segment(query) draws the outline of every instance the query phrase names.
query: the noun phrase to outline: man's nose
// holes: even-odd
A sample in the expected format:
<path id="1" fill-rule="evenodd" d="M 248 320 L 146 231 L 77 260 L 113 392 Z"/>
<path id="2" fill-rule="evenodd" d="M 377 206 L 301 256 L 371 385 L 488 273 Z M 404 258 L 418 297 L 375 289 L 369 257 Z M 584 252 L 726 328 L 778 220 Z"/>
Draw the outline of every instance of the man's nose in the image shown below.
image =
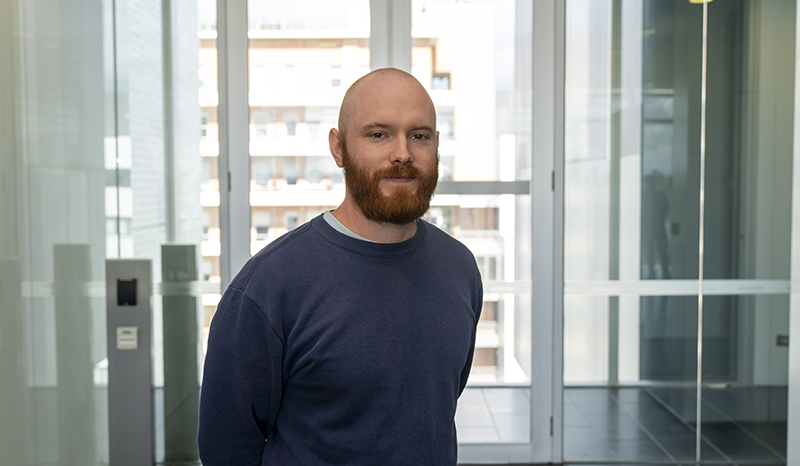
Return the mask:
<path id="1" fill-rule="evenodd" d="M 395 164 L 404 165 L 413 162 L 413 157 L 410 151 L 409 143 L 408 138 L 398 138 L 392 153 L 392 163 Z"/>

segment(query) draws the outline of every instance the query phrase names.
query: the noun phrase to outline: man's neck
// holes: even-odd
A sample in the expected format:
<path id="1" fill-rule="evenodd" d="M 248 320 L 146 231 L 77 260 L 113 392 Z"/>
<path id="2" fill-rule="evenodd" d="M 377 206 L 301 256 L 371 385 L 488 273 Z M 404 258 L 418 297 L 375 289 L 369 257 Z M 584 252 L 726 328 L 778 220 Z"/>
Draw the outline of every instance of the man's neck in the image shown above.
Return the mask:
<path id="1" fill-rule="evenodd" d="M 344 202 L 337 208 L 331 212 L 343 225 L 354 233 L 358 235 L 378 243 L 398 243 L 410 239 L 416 233 L 417 227 L 416 221 L 412 222 L 408 224 L 400 225 L 372 221 L 366 218 L 360 210 L 354 205 L 350 199 L 346 198 Z"/>

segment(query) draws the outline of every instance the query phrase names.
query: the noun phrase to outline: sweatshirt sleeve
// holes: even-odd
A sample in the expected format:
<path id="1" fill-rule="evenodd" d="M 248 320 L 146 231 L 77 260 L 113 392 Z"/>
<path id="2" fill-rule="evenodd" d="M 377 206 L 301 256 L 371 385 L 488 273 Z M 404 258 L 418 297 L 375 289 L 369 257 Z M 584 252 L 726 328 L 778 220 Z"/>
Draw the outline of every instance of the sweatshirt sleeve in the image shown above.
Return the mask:
<path id="1" fill-rule="evenodd" d="M 461 372 L 459 388 L 459 397 L 466 386 L 472 366 L 476 341 L 477 328 L 482 310 L 483 300 L 483 288 L 482 279 L 479 271 L 476 270 L 477 276 L 475 287 L 476 292 L 473 296 L 472 303 L 473 311 L 475 315 L 475 326 L 472 333 L 468 355 L 466 362 Z"/>
<path id="2" fill-rule="evenodd" d="M 274 423 L 281 400 L 282 381 L 281 366 L 283 347 L 282 340 L 270 325 L 262 310 L 238 289 L 229 288 L 224 295 L 211 324 L 201 392 L 198 441 L 200 457 L 205 466 L 230 465 L 260 465 L 267 435 Z"/>

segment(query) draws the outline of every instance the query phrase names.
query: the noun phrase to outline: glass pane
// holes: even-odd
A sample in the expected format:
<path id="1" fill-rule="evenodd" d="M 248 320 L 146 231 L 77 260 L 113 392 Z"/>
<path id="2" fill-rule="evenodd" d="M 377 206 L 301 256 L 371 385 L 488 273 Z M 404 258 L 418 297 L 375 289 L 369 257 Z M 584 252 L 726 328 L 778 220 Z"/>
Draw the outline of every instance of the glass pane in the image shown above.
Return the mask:
<path id="1" fill-rule="evenodd" d="M 693 390 L 681 388 L 635 388 L 573 387 L 564 390 L 564 461 L 588 462 L 639 463 L 674 463 L 693 460 L 695 455 L 695 430 L 690 420 L 694 416 L 696 403 Z"/>
<path id="2" fill-rule="evenodd" d="M 609 162 L 609 135 L 611 87 L 610 79 L 610 1 L 573 0 L 568 2 L 567 17 L 565 90 L 566 98 L 565 102 L 564 179 L 564 280 L 597 280 L 609 278 Z"/>
<path id="3" fill-rule="evenodd" d="M 211 319 L 221 296 L 220 284 L 221 280 L 220 251 L 221 251 L 219 210 L 220 200 L 219 190 L 220 186 L 218 157 L 219 153 L 219 137 L 217 47 L 216 0 L 197 0 L 198 27 L 197 34 L 199 40 L 198 63 L 198 76 L 199 80 L 198 99 L 200 107 L 199 154 L 201 158 L 200 201 L 202 208 L 202 240 L 200 244 L 201 262 L 199 279 L 203 284 L 202 302 L 203 310 L 203 340 L 205 344 Z"/>
<path id="4" fill-rule="evenodd" d="M 589 281 L 596 289 L 616 287 L 639 295 L 597 296 L 570 291 L 564 296 L 565 459 L 579 461 L 684 462 L 698 460 L 713 462 L 785 462 L 786 410 L 788 296 L 703 296 L 703 335 L 698 335 L 698 296 L 648 296 L 656 289 L 673 289 L 679 282 L 642 282 L 638 280 L 697 279 L 701 246 L 704 253 L 704 279 L 788 279 L 793 105 L 777 95 L 791 99 L 795 88 L 792 59 L 796 12 L 794 2 L 713 2 L 708 5 L 708 64 L 705 187 L 705 238 L 699 239 L 701 122 L 702 6 L 688 2 L 592 2 L 573 0 L 567 3 L 565 206 L 565 282 Z M 702 433 L 697 429 L 697 339 L 702 337 L 703 361 Z M 701 458 L 695 458 L 696 439 L 701 438 Z M 743 287 L 734 281 L 719 286 Z"/>
<path id="5" fill-rule="evenodd" d="M 530 262 L 529 196 L 510 194 L 482 194 L 479 186 L 473 194 L 456 194 L 452 187 L 462 182 L 486 181 L 523 182 L 530 180 L 530 95 L 532 84 L 530 73 L 531 12 L 528 6 L 506 0 L 491 1 L 467 4 L 453 0 L 434 1 L 414 0 L 412 4 L 412 74 L 428 89 L 436 107 L 440 144 L 440 182 L 428 219 L 467 245 L 476 256 L 485 284 L 484 312 L 479 327 L 479 342 L 470 383 L 527 383 L 530 379 L 530 335 L 529 298 Z M 496 283 L 513 284 L 512 292 L 498 293 Z"/>
<path id="6" fill-rule="evenodd" d="M 106 356 L 104 293 L 90 286 L 103 280 L 107 228 L 127 232 L 127 225 L 120 226 L 103 197 L 111 189 L 130 190 L 129 166 L 121 168 L 118 182 L 113 157 L 104 157 L 108 136 L 114 135 L 113 112 L 105 113 L 113 98 L 113 72 L 106 61 L 111 38 L 107 36 L 109 15 L 99 2 L 88 8 L 85 2 L 71 1 L 52 3 L 0 1 L 0 151 L 0 381 L 0 456 L 4 464 L 92 464 L 108 461 L 108 429 L 103 362 Z"/>
<path id="7" fill-rule="evenodd" d="M 705 442 L 712 444 L 728 459 L 738 462 L 767 462 L 786 461 L 787 429 L 789 296 L 756 295 L 752 296 L 721 296 L 707 297 L 704 301 L 703 335 L 703 370 L 705 385 L 703 389 L 702 432 Z"/>
<path id="8" fill-rule="evenodd" d="M 370 19 L 369 0 L 351 0 L 344 2 L 312 1 L 287 2 L 274 0 L 249 0 L 248 4 L 251 197 L 253 220 L 251 226 L 251 253 L 255 253 L 277 237 L 341 203 L 344 194 L 343 175 L 330 154 L 327 137 L 330 129 L 337 126 L 338 109 L 345 91 L 358 78 L 369 71 L 370 55 L 369 49 Z"/>
<path id="9" fill-rule="evenodd" d="M 645 380 L 696 383 L 697 377 L 697 337 L 698 321 L 697 313 L 698 301 L 697 297 L 649 296 L 641 298 L 640 328 L 640 379 Z"/>
<path id="10" fill-rule="evenodd" d="M 458 183 L 495 181 L 523 183 L 527 192 L 531 162 L 530 143 L 532 10 L 528 3 L 506 0 L 466 3 L 453 0 L 412 0 L 412 74 L 428 89 L 436 107 L 440 146 L 440 185 L 432 201 L 429 220 L 466 244 L 477 258 L 484 282 L 484 301 L 473 366 L 468 387 L 459 402 L 457 422 L 460 443 L 528 442 L 530 435 L 530 388 L 497 388 L 495 384 L 528 384 L 531 378 L 530 291 L 530 196 L 523 194 L 482 194 L 478 185 L 474 194 L 456 194 Z"/>
<path id="11" fill-rule="evenodd" d="M 137 2 L 115 3 L 0 1 L 0 134 L 0 200 L 0 360 L 0 410 L 2 463 L 14 464 L 109 464 L 111 437 L 109 433 L 109 355 L 106 339 L 105 258 L 150 258 L 155 282 L 196 281 L 196 256 L 189 255 L 187 268 L 178 273 L 162 250 L 164 243 L 200 244 L 203 226 L 212 224 L 198 203 L 200 186 L 214 177 L 214 165 L 204 165 L 198 153 L 198 136 L 208 138 L 215 115 L 203 115 L 197 102 L 197 0 L 180 0 L 170 19 L 167 11 Z M 191 329 L 183 341 L 193 343 L 187 351 L 170 354 L 187 377 L 188 393 L 197 392 L 198 296 L 161 296 L 153 297 L 153 370 L 157 401 L 157 461 L 167 461 L 175 450 L 175 419 L 181 420 L 177 435 L 191 446 L 195 443 L 191 420 L 197 416 L 190 396 L 178 407 L 161 388 L 174 385 L 163 352 L 174 347 L 174 310 L 188 310 L 188 319 L 178 327 Z"/>
<path id="12" fill-rule="evenodd" d="M 696 375 L 697 297 L 655 296 L 641 298 L 641 313 L 637 312 L 635 299 L 570 295 L 564 301 L 564 456 L 565 461 L 602 461 L 667 462 L 693 458 L 695 450 L 696 396 L 695 391 Z M 609 302 L 619 299 L 618 341 L 619 341 L 619 378 L 635 384 L 626 388 L 608 385 L 608 372 L 613 363 L 610 359 Z M 638 383 L 639 372 L 647 384 Z"/>
<path id="13" fill-rule="evenodd" d="M 642 53 L 641 190 L 641 279 L 697 279 L 698 273 L 700 158 L 700 137 L 702 36 L 703 6 L 686 1 L 673 2 L 645 1 L 643 5 L 642 28 Z M 707 208 L 710 199 L 706 196 Z"/>
<path id="14" fill-rule="evenodd" d="M 795 37 L 796 4 L 792 1 L 758 3 L 757 7 L 746 2 L 716 2 L 709 5 L 708 88 L 706 154 L 704 277 L 716 279 L 788 279 L 791 220 L 792 164 L 795 70 L 793 64 L 795 49 L 794 42 L 786 39 Z"/>

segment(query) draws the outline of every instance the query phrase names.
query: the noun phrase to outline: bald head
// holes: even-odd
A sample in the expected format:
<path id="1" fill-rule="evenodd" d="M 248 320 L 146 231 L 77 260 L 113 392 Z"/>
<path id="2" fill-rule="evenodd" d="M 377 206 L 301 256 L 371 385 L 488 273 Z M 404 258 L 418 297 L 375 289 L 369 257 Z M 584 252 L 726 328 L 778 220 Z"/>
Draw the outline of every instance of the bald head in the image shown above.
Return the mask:
<path id="1" fill-rule="evenodd" d="M 341 104 L 338 121 L 338 129 L 341 134 L 345 134 L 354 114 L 370 111 L 370 106 L 376 104 L 375 96 L 384 93 L 396 93 L 413 94 L 408 96 L 420 99 L 427 108 L 425 110 L 430 112 L 435 123 L 435 111 L 433 103 L 425 89 L 414 76 L 404 71 L 394 68 L 381 68 L 368 73 L 353 83 L 347 91 Z"/>

